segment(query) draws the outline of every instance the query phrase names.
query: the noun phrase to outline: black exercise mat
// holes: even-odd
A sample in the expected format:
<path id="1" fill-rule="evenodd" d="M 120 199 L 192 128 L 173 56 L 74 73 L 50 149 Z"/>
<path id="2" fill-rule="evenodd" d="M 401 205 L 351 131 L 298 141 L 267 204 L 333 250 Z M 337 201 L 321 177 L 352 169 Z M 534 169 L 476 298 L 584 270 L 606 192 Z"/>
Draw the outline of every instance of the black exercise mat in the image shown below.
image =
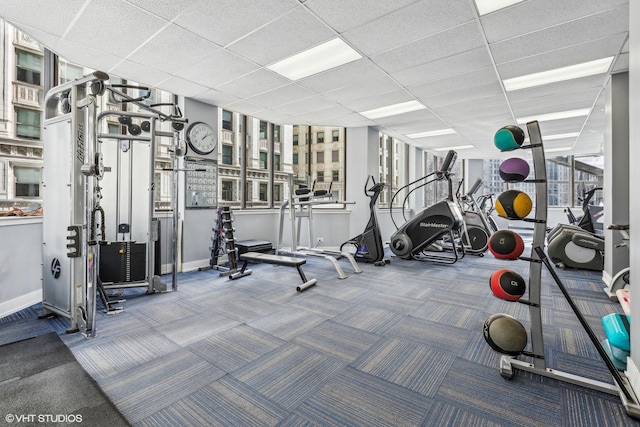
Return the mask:
<path id="1" fill-rule="evenodd" d="M 129 424 L 77 361 L 73 355 L 55 332 L 0 346 L 0 425 L 65 425 L 78 424 L 96 426 L 125 426 Z"/>

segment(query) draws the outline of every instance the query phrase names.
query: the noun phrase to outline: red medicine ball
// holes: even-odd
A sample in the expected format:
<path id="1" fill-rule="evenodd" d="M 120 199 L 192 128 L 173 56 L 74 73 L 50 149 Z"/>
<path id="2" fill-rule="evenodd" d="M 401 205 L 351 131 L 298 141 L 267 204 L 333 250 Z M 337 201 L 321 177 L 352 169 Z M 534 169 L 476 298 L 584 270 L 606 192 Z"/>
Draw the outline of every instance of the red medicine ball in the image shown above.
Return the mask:
<path id="1" fill-rule="evenodd" d="M 500 269 L 491 274 L 490 281 L 490 287 L 494 295 L 499 298 L 509 301 L 517 301 L 523 296 L 526 290 L 526 283 L 522 276 L 512 270 L 504 269 Z"/>
<path id="2" fill-rule="evenodd" d="M 491 235 L 488 246 L 489 250 L 496 258 L 501 259 L 515 260 L 524 252 L 524 243 L 520 235 L 510 230 L 499 230 Z"/>

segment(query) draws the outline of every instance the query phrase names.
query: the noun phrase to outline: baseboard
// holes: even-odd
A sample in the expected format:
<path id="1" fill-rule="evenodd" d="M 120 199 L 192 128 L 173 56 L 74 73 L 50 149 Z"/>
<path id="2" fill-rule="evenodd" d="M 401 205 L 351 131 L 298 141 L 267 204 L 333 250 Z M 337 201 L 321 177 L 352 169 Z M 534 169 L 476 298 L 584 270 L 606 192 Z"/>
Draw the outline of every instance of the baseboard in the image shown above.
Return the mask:
<path id="1" fill-rule="evenodd" d="M 196 271 L 200 268 L 207 267 L 209 266 L 209 259 L 205 259 L 203 260 L 199 260 L 186 263 L 184 263 L 183 262 L 181 271 L 183 272 Z"/>
<path id="2" fill-rule="evenodd" d="M 640 390 L 640 372 L 636 366 L 632 358 L 628 356 L 627 361 L 627 367 L 625 373 L 631 387 L 636 395 L 637 396 L 636 390 Z"/>
<path id="3" fill-rule="evenodd" d="M 0 318 L 7 316 L 23 309 L 29 307 L 42 301 L 42 290 L 37 290 L 5 302 L 0 303 Z"/>

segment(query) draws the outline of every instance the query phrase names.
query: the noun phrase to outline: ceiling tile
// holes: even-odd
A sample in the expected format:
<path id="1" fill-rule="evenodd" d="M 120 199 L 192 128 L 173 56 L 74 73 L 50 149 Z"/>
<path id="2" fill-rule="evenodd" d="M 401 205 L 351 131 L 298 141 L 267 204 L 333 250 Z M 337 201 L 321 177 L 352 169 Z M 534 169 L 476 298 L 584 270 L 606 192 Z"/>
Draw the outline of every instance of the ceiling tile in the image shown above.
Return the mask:
<path id="1" fill-rule="evenodd" d="M 163 81 L 159 84 L 157 86 L 162 88 L 167 91 L 172 93 L 182 95 L 188 97 L 194 97 L 207 91 L 208 88 L 193 82 L 177 77 L 173 76 Z"/>
<path id="2" fill-rule="evenodd" d="M 246 98 L 267 91 L 290 84 L 289 80 L 283 77 L 278 74 L 266 69 L 260 69 L 249 74 L 247 74 L 228 83 L 217 86 L 218 90 L 231 94 L 240 98 Z"/>
<path id="3" fill-rule="evenodd" d="M 628 71 L 629 69 L 629 54 L 627 53 L 622 53 L 617 59 L 612 69 L 612 72 Z"/>
<path id="4" fill-rule="evenodd" d="M 213 52 L 221 50 L 218 46 L 192 33 L 174 25 L 169 25 L 142 46 L 127 59 L 147 65 L 172 74 L 177 74 L 182 70 L 195 68 L 194 65 Z M 170 56 L 171 60 L 167 60 L 166 54 Z"/>
<path id="5" fill-rule="evenodd" d="M 193 6 L 194 2 L 193 0 L 127 0 L 128 2 L 141 8 L 152 14 L 154 14 L 167 20 L 171 21 L 186 10 Z"/>
<path id="6" fill-rule="evenodd" d="M 218 106 L 223 107 L 229 104 L 237 102 L 239 98 L 233 96 L 216 90 L 211 89 L 194 96 L 194 98 L 198 100 L 209 104 Z"/>
<path id="7" fill-rule="evenodd" d="M 438 0 L 424 0 L 400 9 L 352 30 L 344 32 L 342 36 L 356 48 L 367 55 L 371 55 L 415 41 L 473 20 L 476 17 L 469 0 L 453 0 L 445 2 Z M 402 27 L 402 31 L 397 30 Z"/>
<path id="8" fill-rule="evenodd" d="M 42 32 L 61 37 L 65 32 L 81 10 L 82 10 L 87 0 L 73 0 L 65 1 L 63 8 L 61 3 L 56 1 L 26 0 L 19 1 L 10 1 L 2 2 L 2 18 L 20 27 L 27 27 L 36 28 Z"/>
<path id="9" fill-rule="evenodd" d="M 200 52 L 204 57 L 200 62 L 196 63 L 191 67 L 178 72 L 177 75 L 186 79 L 199 82 L 204 85 L 213 88 L 225 83 L 239 78 L 239 77 L 257 70 L 258 66 L 234 54 L 223 49 L 219 49 L 209 53 L 206 57 L 207 52 Z"/>
<path id="10" fill-rule="evenodd" d="M 414 98 L 403 89 L 399 89 L 394 91 L 374 95 L 342 103 L 345 107 L 350 108 L 354 111 L 359 112 L 404 102 L 412 101 Z"/>
<path id="11" fill-rule="evenodd" d="M 365 81 L 381 78 L 386 75 L 379 68 L 366 59 L 360 59 L 330 70 L 307 77 L 298 81 L 299 84 L 313 91 L 321 94 L 343 88 L 347 88 L 355 84 L 359 84 Z"/>
<path id="12" fill-rule="evenodd" d="M 323 93 L 324 96 L 341 104 L 345 104 L 351 101 L 365 98 L 374 94 L 380 94 L 394 91 L 401 88 L 399 85 L 387 76 L 367 80 L 344 87 L 339 88 L 328 92 Z"/>
<path id="13" fill-rule="evenodd" d="M 393 73 L 470 50 L 485 46 L 484 41 L 477 22 L 470 22 L 391 50 L 372 56 L 371 59 L 385 71 L 389 73 Z"/>
<path id="14" fill-rule="evenodd" d="M 417 86 L 411 86 L 407 89 L 420 99 L 426 100 L 432 97 L 448 93 L 457 93 L 464 91 L 475 92 L 475 88 L 485 86 L 489 84 L 497 84 L 499 87 L 499 81 L 497 76 L 493 67 L 486 67 L 486 68 L 468 73 L 456 75 L 439 80 L 427 83 Z"/>
<path id="15" fill-rule="evenodd" d="M 454 75 L 461 74 L 487 67 L 492 66 L 491 58 L 486 47 L 481 47 L 458 54 L 393 73 L 390 75 L 399 83 L 408 86 L 413 86 L 421 83 L 438 80 Z"/>
<path id="16" fill-rule="evenodd" d="M 282 112 L 293 116 L 311 112 L 331 107 L 334 103 L 319 95 L 306 98 L 281 105 L 279 109 Z"/>
<path id="17" fill-rule="evenodd" d="M 572 46 L 608 37 L 612 34 L 628 32 L 629 21 L 628 6 L 622 6 L 617 8 L 576 20 L 551 27 L 493 44 L 490 47 L 495 62 L 499 64 L 517 59 Z"/>
<path id="18" fill-rule="evenodd" d="M 154 69 L 143 64 L 136 63 L 132 61 L 126 60 L 119 63 L 114 67 L 108 71 L 109 73 L 119 77 L 152 87 L 159 87 L 158 84 L 163 81 L 171 77 L 168 73 Z"/>
<path id="19" fill-rule="evenodd" d="M 298 6 L 290 0 L 244 0 L 222 1 L 200 0 L 194 2 L 193 6 L 185 10 L 175 19 L 174 23 L 219 45 L 225 46 L 230 43 L 241 38 Z"/>
<path id="20" fill-rule="evenodd" d="M 581 63 L 616 55 L 625 39 L 626 34 L 618 34 L 613 36 L 577 45 L 508 62 L 496 65 L 502 79 L 506 79 Z"/>
<path id="21" fill-rule="evenodd" d="M 591 87 L 583 90 L 571 91 L 564 91 L 557 93 L 522 100 L 515 102 L 511 101 L 511 106 L 514 112 L 516 112 L 521 116 L 528 116 L 523 112 L 531 109 L 540 110 L 553 110 L 558 111 L 590 107 L 592 106 L 596 98 L 601 94 L 602 87 Z M 556 106 L 568 104 L 575 103 L 586 104 L 581 107 L 569 108 L 556 108 Z M 538 110 L 536 114 L 541 113 Z"/>
<path id="22" fill-rule="evenodd" d="M 90 64 L 92 69 L 111 73 L 113 68 L 118 64 L 122 62 L 124 58 L 102 52 L 93 48 L 73 42 L 67 40 L 61 39 L 56 46 L 55 52 L 67 52 L 72 53 L 68 59 L 65 55 L 60 55 L 60 57 L 73 63 L 80 64 Z"/>
<path id="23" fill-rule="evenodd" d="M 262 105 L 266 107 L 277 107 L 281 105 L 311 97 L 315 95 L 314 93 L 294 83 L 251 97 L 245 98 L 251 103 L 258 105 Z"/>
<path id="24" fill-rule="evenodd" d="M 258 29 L 228 46 L 229 50 L 261 65 L 268 65 L 319 44 L 335 37 L 335 33 L 304 8 L 298 8 Z"/>
<path id="25" fill-rule="evenodd" d="M 537 0 L 535 1 L 526 1 L 481 17 L 481 22 L 489 42 L 492 43 L 536 31 L 616 7 L 627 4 L 629 0 L 564 0 L 560 2 L 556 0 Z"/>
<path id="26" fill-rule="evenodd" d="M 167 21 L 151 14 L 124 1 L 112 0 L 109 8 L 104 8 L 101 2 L 90 2 L 64 38 L 86 46 L 94 47 L 111 54 L 126 57 L 167 25 Z M 134 31 L 121 31 L 128 28 L 135 29 Z"/>
<path id="27" fill-rule="evenodd" d="M 592 89 L 594 88 L 599 89 L 606 83 L 607 77 L 601 74 L 560 82 L 507 92 L 508 99 L 513 103 L 548 96 L 554 96 L 560 93 L 569 93 L 577 91 Z"/>
<path id="28" fill-rule="evenodd" d="M 348 30 L 390 13 L 411 3 L 415 2 L 415 0 L 359 0 L 356 2 L 340 0 L 308 0 L 303 4 L 316 14 L 331 27 L 339 33 L 342 33 Z"/>

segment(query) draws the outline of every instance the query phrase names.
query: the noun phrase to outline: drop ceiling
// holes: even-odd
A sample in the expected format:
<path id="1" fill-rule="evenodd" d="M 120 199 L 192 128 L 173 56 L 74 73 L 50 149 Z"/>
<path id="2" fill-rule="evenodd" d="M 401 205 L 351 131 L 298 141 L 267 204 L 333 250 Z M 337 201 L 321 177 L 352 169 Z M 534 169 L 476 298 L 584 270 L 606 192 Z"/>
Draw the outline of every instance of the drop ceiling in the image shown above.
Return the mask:
<path id="1" fill-rule="evenodd" d="M 502 125 L 516 123 L 517 118 L 554 112 L 589 108 L 590 115 L 540 123 L 543 136 L 579 132 L 579 137 L 548 141 L 547 147 L 572 147 L 573 154 L 589 154 L 602 152 L 605 123 L 604 110 L 605 90 L 610 74 L 628 69 L 629 0 L 526 0 L 480 17 L 474 0 L 232 0 L 25 0 L 0 2 L 1 16 L 68 61 L 234 111 L 281 124 L 341 126 L 372 126 L 385 133 L 427 150 L 471 144 L 474 148 L 458 152 L 463 157 L 494 157 L 493 134 Z M 294 82 L 266 68 L 280 60 L 338 37 L 358 52 L 362 58 Z M 502 80 L 608 57 L 614 58 L 607 73 L 507 92 Z M 358 112 L 409 101 L 418 101 L 427 108 L 371 121 Z M 411 140 L 406 135 L 449 128 L 456 130 L 454 134 Z"/>

